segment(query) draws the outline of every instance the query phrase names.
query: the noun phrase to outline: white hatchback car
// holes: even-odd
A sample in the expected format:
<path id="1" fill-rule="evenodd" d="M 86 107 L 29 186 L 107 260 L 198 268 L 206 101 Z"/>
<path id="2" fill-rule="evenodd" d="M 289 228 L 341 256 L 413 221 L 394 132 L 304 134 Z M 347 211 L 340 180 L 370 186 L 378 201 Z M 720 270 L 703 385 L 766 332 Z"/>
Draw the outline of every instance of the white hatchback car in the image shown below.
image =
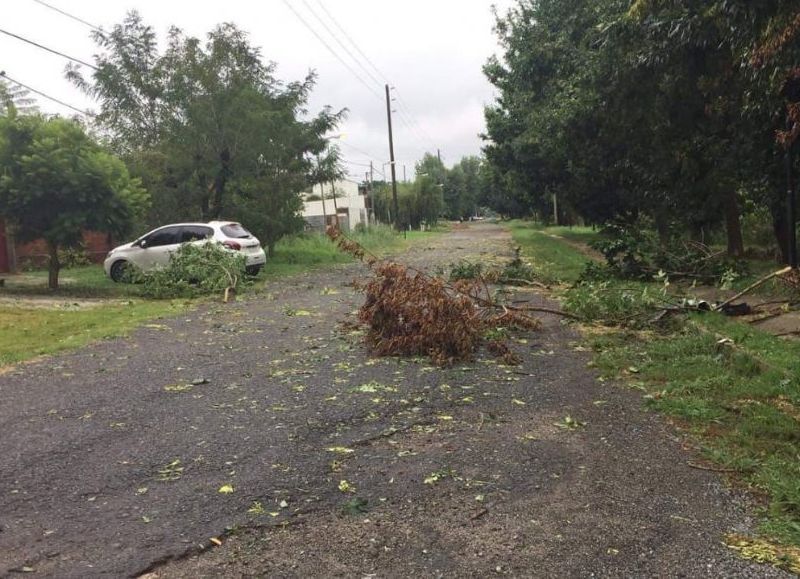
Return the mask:
<path id="1" fill-rule="evenodd" d="M 259 241 L 239 223 L 227 221 L 214 221 L 207 223 L 184 223 L 167 225 L 156 229 L 131 242 L 112 249 L 104 261 L 104 268 L 107 275 L 116 282 L 123 281 L 125 269 L 130 263 L 145 272 L 166 266 L 172 254 L 184 243 L 195 243 L 200 244 L 214 241 L 231 251 L 240 252 L 245 256 L 247 272 L 252 275 L 257 274 L 266 262 L 266 255 Z"/>

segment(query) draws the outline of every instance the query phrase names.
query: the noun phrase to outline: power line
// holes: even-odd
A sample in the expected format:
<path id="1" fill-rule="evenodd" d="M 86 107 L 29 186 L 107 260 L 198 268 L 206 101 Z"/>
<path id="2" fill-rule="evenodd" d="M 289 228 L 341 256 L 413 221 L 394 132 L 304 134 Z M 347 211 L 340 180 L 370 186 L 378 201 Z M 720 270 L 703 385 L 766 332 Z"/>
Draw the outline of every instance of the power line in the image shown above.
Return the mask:
<path id="1" fill-rule="evenodd" d="M 49 48 L 38 43 L 0 28 L 0 33 L 4 34 L 34 46 L 43 50 L 62 57 L 66 59 L 80 64 L 96 70 L 100 69 L 94 65 L 80 59 L 72 57 L 53 49 Z"/>
<path id="2" fill-rule="evenodd" d="M 338 141 L 343 145 L 353 150 L 362 154 L 376 162 L 383 163 L 379 158 L 364 150 L 361 149 L 343 140 Z"/>
<path id="3" fill-rule="evenodd" d="M 321 0 L 315 0 L 317 5 L 323 10 L 325 14 L 348 42 L 370 67 L 376 72 L 379 77 L 383 78 L 386 84 L 392 84 L 389 80 L 360 47 Z M 370 72 L 364 64 L 344 44 L 339 37 L 320 17 L 309 4 L 307 0 L 301 0 L 304 4 L 336 42 L 341 46 L 355 63 L 377 84 L 384 84 L 375 75 Z M 427 140 L 414 125 L 420 125 L 413 118 L 408 106 L 401 101 L 398 94 L 398 105 L 404 108 L 398 110 L 400 119 L 412 133 L 413 138 L 417 140 L 423 151 L 427 148 L 422 142 L 428 140 L 436 148 L 429 136 Z"/>
<path id="4" fill-rule="evenodd" d="M 316 2 L 332 22 L 338 28 L 353 47 L 357 51 L 379 76 L 383 79 L 385 83 L 389 83 L 387 78 L 374 64 L 353 39 L 339 23 L 338 21 L 324 5 L 321 0 L 316 0 Z M 380 81 L 378 81 L 379 85 Z"/>
<path id="5" fill-rule="evenodd" d="M 361 69 L 375 84 L 379 86 L 383 83 L 379 79 L 375 77 L 369 69 L 364 66 L 361 62 L 341 40 L 337 34 L 333 31 L 317 13 L 311 5 L 305 0 L 301 0 L 308 10 L 323 27 L 334 40 L 345 52 Z"/>
<path id="6" fill-rule="evenodd" d="M 351 67 L 330 45 L 303 17 L 290 3 L 288 0 L 283 0 L 284 4 L 288 7 L 301 22 L 326 48 L 342 65 L 346 67 L 351 74 L 370 92 L 377 98 L 381 99 L 380 95 L 374 88 L 370 87 L 364 79 L 358 74 L 356 70 Z"/>
<path id="7" fill-rule="evenodd" d="M 43 97 L 79 113 L 89 116 L 95 116 L 94 113 L 82 110 L 61 100 L 20 82 L 8 76 L 5 71 L 0 71 L 0 78 L 4 78 L 13 83 L 19 86 Z"/>
<path id="8" fill-rule="evenodd" d="M 394 90 L 397 100 L 398 104 L 404 108 L 411 121 L 417 126 L 424 136 L 423 139 L 428 141 L 435 150 L 436 147 L 435 142 L 420 123 L 416 121 L 416 120 L 410 109 L 395 86 Z"/>
<path id="9" fill-rule="evenodd" d="M 97 31 L 98 32 L 103 33 L 103 30 L 99 27 L 79 17 L 73 15 L 61 9 L 41 0 L 32 0 L 41 5 L 59 13 L 69 18 L 85 25 Z"/>
<path id="10" fill-rule="evenodd" d="M 346 160 L 343 162 L 353 165 L 361 166 L 366 167 L 371 167 L 370 163 L 367 163 L 355 161 Z"/>

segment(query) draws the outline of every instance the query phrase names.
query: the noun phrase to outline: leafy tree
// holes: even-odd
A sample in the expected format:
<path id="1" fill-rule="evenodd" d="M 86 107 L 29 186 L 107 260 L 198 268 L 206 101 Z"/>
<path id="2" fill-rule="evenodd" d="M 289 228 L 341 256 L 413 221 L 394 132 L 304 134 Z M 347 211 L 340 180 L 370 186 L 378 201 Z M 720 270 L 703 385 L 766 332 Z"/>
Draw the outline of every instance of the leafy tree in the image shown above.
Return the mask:
<path id="1" fill-rule="evenodd" d="M 398 195 L 399 221 L 404 227 L 418 228 L 424 223 L 428 225 L 436 224 L 444 208 L 442 192 L 442 186 L 435 182 L 434 178 L 428 175 L 419 174 L 413 183 L 398 183 L 397 188 Z M 394 209 L 391 184 L 376 184 L 373 194 L 376 217 L 394 222 Z"/>
<path id="2" fill-rule="evenodd" d="M 335 182 L 345 177 L 346 173 L 339 148 L 327 141 L 326 148 L 322 153 L 315 156 L 312 171 L 311 169 L 309 180 L 309 185 L 313 186 L 320 185 L 320 198 L 326 219 L 329 212 L 333 214 L 338 224 L 338 207 L 336 201 L 337 196 L 335 188 Z M 326 205 L 325 200 L 330 198 L 333 202 L 332 207 Z M 329 185 L 330 189 L 327 193 L 325 189 Z"/>
<path id="3" fill-rule="evenodd" d="M 170 29 L 166 49 L 161 53 L 154 31 L 134 11 L 110 32 L 93 35 L 102 52 L 96 57 L 98 70 L 87 78 L 76 68 L 69 69 L 67 76 L 101 103 L 97 121 L 107 131 L 111 142 L 154 193 L 152 222 L 186 219 L 214 219 L 235 214 L 274 247 L 274 237 L 298 229 L 299 193 L 306 188 L 311 167 L 309 159 L 327 146 L 322 136 L 336 125 L 345 113 L 325 108 L 313 117 L 306 109 L 309 94 L 315 83 L 313 72 L 300 82 L 282 83 L 275 76 L 275 64 L 264 61 L 258 49 L 251 44 L 245 32 L 228 23 L 211 30 L 205 41 L 185 35 L 179 28 Z"/>
<path id="4" fill-rule="evenodd" d="M 487 126 L 485 156 L 490 169 L 484 190 L 489 202 L 504 214 L 545 216 L 552 213 L 552 198 L 558 198 L 561 217 L 576 213 L 587 222 L 653 223 L 663 241 L 676 234 L 705 239 L 708 233 L 724 228 L 729 254 L 741 255 L 744 251 L 740 221 L 742 208 L 768 207 L 772 212 L 778 241 L 786 230 L 783 196 L 782 146 L 800 136 L 800 106 L 787 99 L 786 85 L 800 75 L 800 8 L 794 3 L 777 0 L 756 3 L 739 0 L 635 0 L 520 0 L 495 22 L 503 56 L 490 59 L 483 71 L 498 90 L 497 101 L 486 108 Z"/>
<path id="5" fill-rule="evenodd" d="M 30 91 L 12 83 L 3 77 L 3 72 L 0 70 L 0 116 L 8 115 L 11 108 L 15 109 L 18 114 L 34 114 L 38 112 L 35 99 L 30 96 Z"/>
<path id="6" fill-rule="evenodd" d="M 447 171 L 446 178 L 443 185 L 443 198 L 445 215 L 452 219 L 460 219 L 467 218 L 475 214 L 481 189 L 481 161 L 479 157 L 470 156 L 462 159 Z"/>
<path id="7" fill-rule="evenodd" d="M 17 237 L 24 242 L 42 238 L 46 243 L 49 255 L 49 288 L 57 289 L 60 266 L 58 252 L 60 248 L 75 247 L 82 240 L 82 232 L 86 229 L 121 235 L 125 233 L 137 213 L 146 206 L 147 195 L 137 179 L 131 179 L 124 163 L 99 147 L 77 122 L 58 118 L 47 119 L 41 116 L 18 116 L 13 113 L 0 119 L 0 213 L 11 223 Z"/>

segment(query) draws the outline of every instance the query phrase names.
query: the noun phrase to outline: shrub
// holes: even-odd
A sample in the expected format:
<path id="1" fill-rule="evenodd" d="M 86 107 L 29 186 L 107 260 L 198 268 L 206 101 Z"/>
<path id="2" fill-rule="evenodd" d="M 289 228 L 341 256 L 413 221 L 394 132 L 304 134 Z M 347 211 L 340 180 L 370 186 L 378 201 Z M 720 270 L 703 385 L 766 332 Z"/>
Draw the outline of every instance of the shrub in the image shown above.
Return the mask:
<path id="1" fill-rule="evenodd" d="M 607 262 L 602 266 L 592 263 L 588 264 L 581 277 L 582 280 L 623 279 L 647 280 L 664 271 L 671 279 L 687 279 L 707 283 L 717 283 L 725 276 L 745 274 L 746 264 L 742 261 L 728 257 L 724 251 L 714 251 L 702 243 L 677 239 L 672 239 L 665 243 L 661 243 L 653 232 L 644 230 L 633 225 L 608 224 L 604 229 L 602 238 L 589 244 L 595 249 L 601 252 Z"/>
<path id="2" fill-rule="evenodd" d="M 79 267 L 89 265 L 92 263 L 88 252 L 85 246 L 81 244 L 81 245 L 71 248 L 60 249 L 58 253 L 61 267 L 68 268 Z"/>
<path id="3" fill-rule="evenodd" d="M 243 255 L 226 250 L 214 243 L 199 244 L 184 244 L 172 256 L 167 267 L 148 273 L 137 271 L 131 271 L 132 281 L 141 282 L 143 295 L 157 299 L 183 297 L 192 297 L 211 294 L 230 290 L 235 291 L 245 278 L 245 259 Z"/>
<path id="4" fill-rule="evenodd" d="M 669 305 L 662 289 L 642 284 L 637 287 L 635 283 L 630 287 L 620 287 L 608 281 L 600 281 L 594 282 L 582 281 L 566 292 L 563 304 L 565 310 L 587 321 L 613 326 L 620 326 L 632 328 L 642 328 L 655 322 L 658 318 L 658 311 Z"/>
<path id="5" fill-rule="evenodd" d="M 517 285 L 526 282 L 532 282 L 538 277 L 531 263 L 523 261 L 521 254 L 521 247 L 515 247 L 515 256 L 512 261 L 505 265 L 503 269 L 500 273 L 498 279 L 500 283 L 511 285 Z"/>
<path id="6" fill-rule="evenodd" d="M 467 280 L 475 280 L 480 278 L 483 271 L 483 264 L 470 262 L 466 260 L 463 260 L 457 263 L 450 264 L 450 268 L 449 277 L 450 281 Z"/>

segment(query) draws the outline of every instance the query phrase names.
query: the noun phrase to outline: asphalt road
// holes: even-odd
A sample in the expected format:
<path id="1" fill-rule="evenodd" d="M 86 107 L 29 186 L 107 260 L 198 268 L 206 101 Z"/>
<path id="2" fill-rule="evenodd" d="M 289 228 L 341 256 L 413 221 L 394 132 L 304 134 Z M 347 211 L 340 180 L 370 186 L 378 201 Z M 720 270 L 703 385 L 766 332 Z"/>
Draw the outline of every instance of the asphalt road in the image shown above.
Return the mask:
<path id="1" fill-rule="evenodd" d="M 482 576 L 502 573 L 521 576 L 776 577 L 783 573 L 739 559 L 720 542 L 724 533 L 752 530 L 747 499 L 728 489 L 716 474 L 688 467 L 691 457 L 678 434 L 659 417 L 643 410 L 639 393 L 597 380 L 575 333 L 550 316 L 541 330 L 518 336 L 513 347 L 525 357 L 524 365 L 505 369 L 483 353 L 472 363 L 447 369 L 434 368 L 425 360 L 370 359 L 358 334 L 340 322 L 353 319 L 361 298 L 349 284 L 364 268 L 353 264 L 271 283 L 262 294 L 228 306 L 215 305 L 146 327 L 129 336 L 15 368 L 0 377 L 0 574 L 62 577 L 125 576 L 178 577 L 267 575 L 272 576 Z M 429 269 L 466 257 L 488 261 L 509 253 L 509 239 L 499 227 L 483 223 L 429 241 L 401 259 Z M 567 415 L 586 425 L 573 429 L 559 427 Z M 521 299 L 544 300 L 528 292 Z"/>

